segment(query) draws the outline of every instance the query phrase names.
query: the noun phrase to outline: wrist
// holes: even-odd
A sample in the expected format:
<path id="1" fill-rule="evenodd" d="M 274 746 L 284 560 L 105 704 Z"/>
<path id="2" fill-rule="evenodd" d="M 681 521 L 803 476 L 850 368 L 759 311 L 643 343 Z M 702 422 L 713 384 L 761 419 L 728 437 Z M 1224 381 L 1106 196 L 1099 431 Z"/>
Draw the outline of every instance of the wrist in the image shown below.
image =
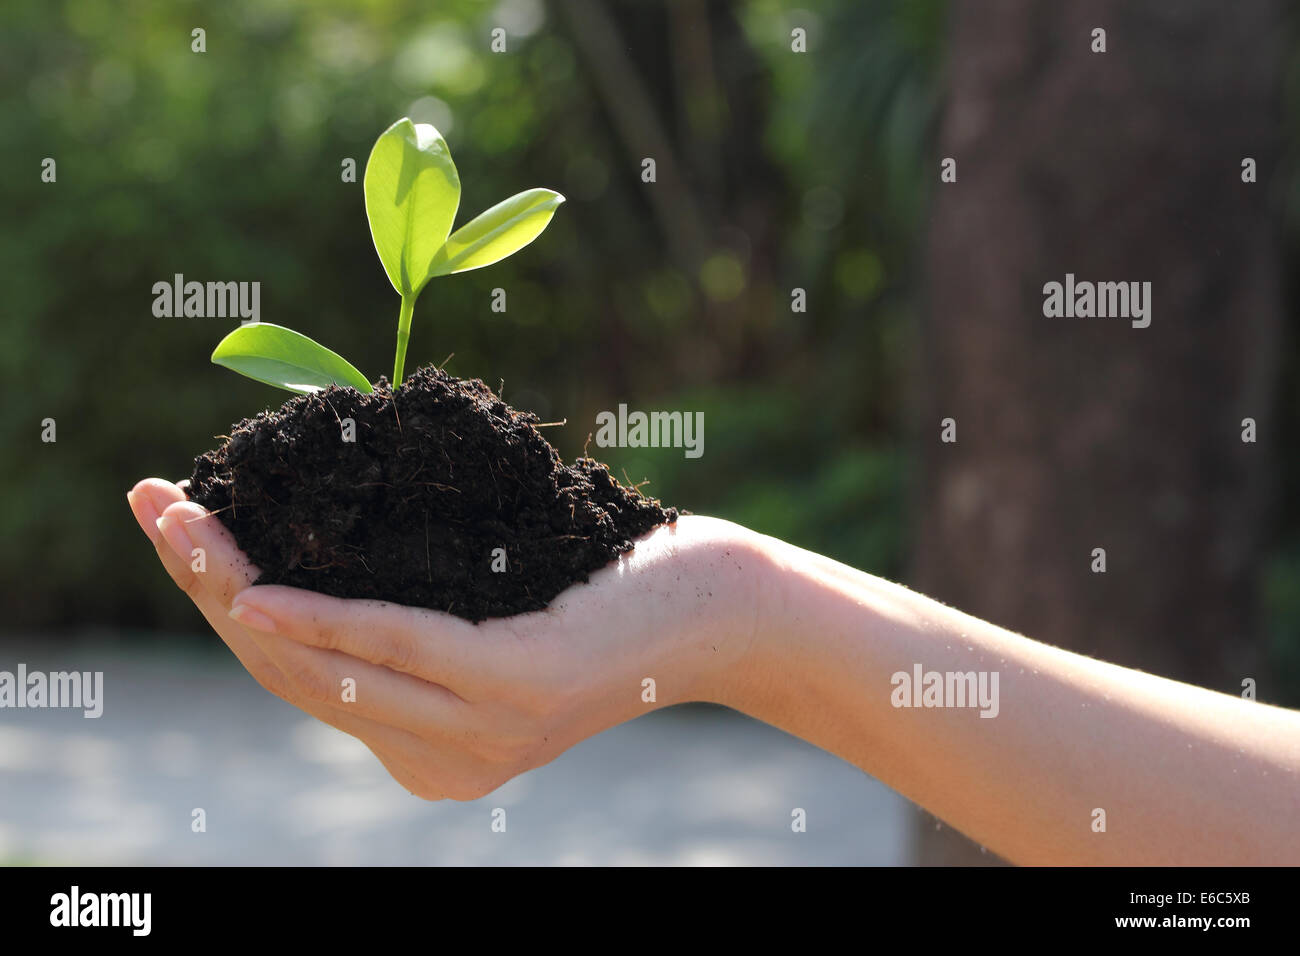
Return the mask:
<path id="1" fill-rule="evenodd" d="M 863 665 L 870 646 L 868 639 L 887 618 L 911 619 L 910 591 L 781 540 L 741 528 L 742 535 L 727 541 L 723 548 L 741 569 L 734 591 L 739 608 L 734 619 L 744 633 L 736 638 L 728 658 L 709 672 L 709 699 L 776 726 L 787 726 L 792 713 L 816 713 L 841 691 L 846 670 Z"/>
<path id="2" fill-rule="evenodd" d="M 706 537 L 708 546 L 691 554 L 681 576 L 681 585 L 691 592 L 684 604 L 703 586 L 706 599 L 687 627 L 686 652 L 693 677 L 690 699 L 722 705 L 755 716 L 755 703 L 765 695 L 773 678 L 789 580 L 780 541 L 726 520 L 689 516 L 680 520 L 692 522 L 692 532 Z"/>

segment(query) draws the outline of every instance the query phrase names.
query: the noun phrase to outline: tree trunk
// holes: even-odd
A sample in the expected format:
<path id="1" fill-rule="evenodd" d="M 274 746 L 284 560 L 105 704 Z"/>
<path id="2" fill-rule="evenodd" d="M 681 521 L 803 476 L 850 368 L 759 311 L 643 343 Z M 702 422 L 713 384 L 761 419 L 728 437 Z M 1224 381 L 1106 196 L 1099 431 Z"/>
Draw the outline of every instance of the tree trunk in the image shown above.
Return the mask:
<path id="1" fill-rule="evenodd" d="M 1253 609 L 1269 491 L 1269 448 L 1281 308 L 1275 204 L 1280 152 L 1283 23 L 1279 3 L 1226 4 L 1215 0 L 1074 3 L 956 2 L 951 12 L 948 94 L 938 153 L 957 162 L 957 182 L 938 184 L 927 254 L 929 307 L 921 334 L 916 427 L 922 468 L 913 585 L 926 594 L 1027 636 L 1104 659 L 1235 694 L 1253 677 L 1265 697 Z M 1045 317 L 1044 284 L 1081 281 L 1151 282 L 1150 326 L 1136 329 L 1126 318 Z M 992 862 L 965 839 L 923 815 L 917 826 L 920 863 Z M 1258 422 L 1258 443 L 1242 442 L 1243 418 Z M 957 442 L 941 442 L 941 419 L 955 419 Z M 1242 182 L 1245 158 L 1257 163 L 1258 183 Z M 1105 29 L 1106 52 L 1093 52 L 1095 28 Z M 1095 572 L 1095 549 L 1105 549 L 1105 572 Z"/>

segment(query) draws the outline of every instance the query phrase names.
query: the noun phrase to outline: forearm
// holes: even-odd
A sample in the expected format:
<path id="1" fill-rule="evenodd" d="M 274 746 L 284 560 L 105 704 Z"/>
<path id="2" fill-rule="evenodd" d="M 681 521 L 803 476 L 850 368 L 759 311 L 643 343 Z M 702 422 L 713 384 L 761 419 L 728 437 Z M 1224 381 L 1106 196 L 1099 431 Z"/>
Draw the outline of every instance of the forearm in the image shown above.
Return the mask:
<path id="1" fill-rule="evenodd" d="M 739 679 L 728 681 L 724 702 L 840 755 L 1004 857 L 1018 863 L 1300 863 L 1300 714 L 1152 676 L 1040 644 L 939 604 L 903 588 L 766 537 L 755 545 L 762 619 Z M 921 673 L 983 675 L 986 700 L 955 707 L 952 695 L 936 695 L 945 706 L 926 706 L 922 689 L 908 686 L 919 665 Z M 1096 830 L 1097 810 L 1104 811 L 1105 832 Z"/>

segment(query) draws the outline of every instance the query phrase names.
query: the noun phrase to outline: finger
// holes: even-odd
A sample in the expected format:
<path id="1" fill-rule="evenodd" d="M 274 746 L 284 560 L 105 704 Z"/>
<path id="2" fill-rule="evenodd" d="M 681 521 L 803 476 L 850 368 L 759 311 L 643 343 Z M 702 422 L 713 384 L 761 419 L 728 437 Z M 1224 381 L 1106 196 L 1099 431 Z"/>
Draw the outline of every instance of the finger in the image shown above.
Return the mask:
<path id="1" fill-rule="evenodd" d="M 176 555 L 189 556 L 193 567 L 203 569 L 196 572 L 203 587 L 228 610 L 232 598 L 256 580 L 261 572 L 239 548 L 233 537 L 216 516 L 194 502 L 183 501 L 170 504 L 162 514 L 158 527 Z"/>
<path id="2" fill-rule="evenodd" d="M 377 755 L 393 777 L 409 791 L 425 799 L 472 799 L 500 785 L 500 764 L 513 764 L 517 773 L 522 766 L 527 741 L 502 741 L 497 735 L 481 733 L 465 726 L 459 717 L 453 721 L 426 703 L 426 696 L 439 692 L 460 707 L 462 718 L 469 710 L 444 689 L 336 652 L 310 647 L 284 638 L 250 631 L 249 636 L 285 679 L 287 690 L 280 696 L 306 712 L 362 740 Z M 403 698 L 386 707 L 384 698 L 393 692 L 385 680 L 410 682 L 397 693 Z M 356 694 L 345 697 L 345 678 L 354 678 Z M 411 725 L 418 718 L 428 722 L 418 733 Z M 370 668 L 370 676 L 355 677 L 360 669 Z M 423 719 L 411 716 L 426 711 Z"/>
<path id="3" fill-rule="evenodd" d="M 299 589 L 270 585 L 249 588 L 235 595 L 233 606 L 256 611 L 263 629 L 302 644 L 335 651 L 442 686 L 468 700 L 486 682 L 500 680 L 511 667 L 511 647 L 507 630 L 476 625 L 450 614 L 376 601 L 346 600 Z"/>
<path id="4" fill-rule="evenodd" d="M 187 549 L 183 557 L 174 550 L 162 533 L 162 517 L 157 520 L 152 541 L 159 559 L 167 573 L 179 589 L 185 593 L 195 603 L 205 592 L 192 557 L 192 550 Z"/>
<path id="5" fill-rule="evenodd" d="M 433 801 L 446 799 L 446 795 L 440 788 L 436 792 L 425 783 L 409 768 L 381 747 L 364 739 L 336 724 L 331 725 L 361 740 L 380 762 L 391 777 L 410 793 L 424 799 Z M 312 714 L 326 723 L 330 722 L 319 715 Z"/>
<path id="6" fill-rule="evenodd" d="M 286 696 L 287 701 L 314 718 L 359 740 L 372 752 L 392 777 L 408 791 L 428 800 L 444 799 L 446 794 L 431 786 L 412 769 L 427 763 L 430 757 L 425 743 L 403 735 L 397 730 L 327 706 L 296 701 Z"/>
<path id="7" fill-rule="evenodd" d="M 336 651 L 306 645 L 273 634 L 257 633 L 250 629 L 250 636 L 275 664 L 294 688 L 295 697 L 348 711 L 386 725 L 406 730 L 426 740 L 460 746 L 473 745 L 483 736 L 472 725 L 472 712 L 470 706 L 443 686 Z"/>
<path id="8" fill-rule="evenodd" d="M 187 500 L 182 487 L 160 479 L 153 478 L 140 481 L 128 494 L 128 501 L 142 529 L 154 544 L 164 566 L 177 585 L 190 596 L 213 629 L 259 685 L 288 701 L 289 686 L 283 675 L 251 638 L 243 627 L 229 617 L 228 610 L 202 583 L 191 562 L 184 559 L 173 550 L 158 527 L 158 520 L 171 505 Z M 323 722 L 363 741 L 394 779 L 409 791 L 428 799 L 439 799 L 442 795 L 432 791 L 408 766 L 425 755 L 415 753 L 409 743 L 396 738 L 387 728 L 329 708 L 301 704 L 289 701 Z M 257 577 L 258 570 L 250 565 L 244 568 L 245 586 Z M 216 555 L 221 558 L 224 552 L 219 546 Z"/>
<path id="9" fill-rule="evenodd" d="M 138 482 L 126 495 L 133 513 L 144 532 L 151 542 L 156 540 L 159 534 L 156 524 L 158 519 L 169 505 L 185 499 L 185 494 L 178 486 L 158 478 L 149 478 Z"/>
<path id="10" fill-rule="evenodd" d="M 265 656 L 236 622 L 231 621 L 224 607 L 218 606 L 202 585 L 193 561 L 181 557 L 166 539 L 158 525 L 161 512 L 185 499 L 183 491 L 177 486 L 161 479 L 151 478 L 139 482 L 128 494 L 128 500 L 142 528 L 152 541 L 164 567 L 177 585 L 189 595 L 209 623 L 246 668 L 265 686 L 281 677 Z M 248 567 L 244 584 L 256 579 L 256 568 Z M 192 550 L 185 540 L 185 554 L 191 554 Z"/>
<path id="11" fill-rule="evenodd" d="M 179 539 L 173 531 L 173 537 L 179 540 L 185 557 L 177 553 L 159 525 L 166 527 L 171 523 L 154 516 L 160 507 L 164 510 L 184 501 L 184 494 L 178 487 L 160 479 L 147 479 L 136 485 L 128 496 L 139 521 L 153 542 L 162 564 L 179 588 L 187 594 L 214 630 L 237 658 L 262 686 L 279 696 L 284 696 L 278 692 L 286 686 L 283 677 L 241 626 L 229 617 L 228 611 L 203 584 L 201 577 L 209 571 L 198 572 L 192 556 L 192 544 L 183 528 Z M 243 567 L 241 584 L 245 585 L 256 579 L 259 572 L 254 566 Z M 225 568 L 220 573 L 231 576 L 234 572 Z M 218 550 L 216 557 L 220 559 L 224 555 Z M 148 522 L 153 516 L 153 528 Z"/>
<path id="12" fill-rule="evenodd" d="M 229 617 L 228 609 L 211 590 L 202 581 L 209 573 L 240 578 L 241 584 L 251 583 L 260 572 L 250 564 L 238 570 L 216 567 L 215 562 L 225 556 L 219 551 L 213 556 L 214 564 L 205 562 L 203 571 L 196 570 L 197 564 L 192 558 L 192 545 L 185 530 L 181 527 L 179 537 L 172 525 L 179 525 L 179 518 L 161 518 L 153 536 L 156 550 L 163 565 L 178 587 L 187 594 L 212 628 L 251 674 L 266 688 L 279 696 L 284 686 L 283 678 L 240 624 Z M 173 540 L 180 539 L 184 557 L 174 549 L 163 529 L 170 531 Z"/>
<path id="13" fill-rule="evenodd" d="M 153 545 L 164 568 L 177 586 L 188 595 L 199 586 L 189 562 L 182 560 L 167 544 L 158 525 L 162 512 L 169 506 L 177 501 L 184 500 L 184 494 L 178 487 L 161 479 L 151 478 L 139 482 L 128 494 L 128 501 L 139 524 Z"/>
<path id="14" fill-rule="evenodd" d="M 173 552 L 166 538 L 158 534 L 158 548 L 169 570 L 182 586 L 213 629 L 245 668 L 263 688 L 322 721 L 359 739 L 368 746 L 392 776 L 411 792 L 418 792 L 426 798 L 432 798 L 410 768 L 427 755 L 418 752 L 418 742 L 380 723 L 300 699 L 283 673 L 252 638 L 246 628 L 230 617 L 228 609 L 213 592 L 198 583 L 201 575 L 192 571 L 190 565 Z M 255 576 L 256 568 L 246 572 Z"/>

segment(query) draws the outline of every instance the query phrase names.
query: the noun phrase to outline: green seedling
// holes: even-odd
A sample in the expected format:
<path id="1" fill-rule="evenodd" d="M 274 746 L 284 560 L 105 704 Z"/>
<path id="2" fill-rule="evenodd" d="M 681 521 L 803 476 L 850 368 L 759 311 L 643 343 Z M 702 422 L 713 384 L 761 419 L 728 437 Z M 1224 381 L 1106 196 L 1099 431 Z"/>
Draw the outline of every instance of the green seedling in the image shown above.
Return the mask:
<path id="1" fill-rule="evenodd" d="M 402 118 L 380 136 L 369 155 L 364 175 L 365 205 L 374 245 L 389 279 L 401 298 L 392 382 L 395 389 L 402 381 L 415 301 L 430 279 L 491 265 L 531 243 L 545 228 L 565 197 L 549 189 L 531 188 L 497 204 L 452 232 L 460 198 L 460 179 L 445 141 L 434 127 Z M 373 390 L 367 378 L 344 358 L 306 336 L 277 325 L 259 322 L 240 327 L 226 336 L 212 353 L 213 362 L 256 380 L 302 394 L 334 384 L 350 386 L 367 393 Z"/>

